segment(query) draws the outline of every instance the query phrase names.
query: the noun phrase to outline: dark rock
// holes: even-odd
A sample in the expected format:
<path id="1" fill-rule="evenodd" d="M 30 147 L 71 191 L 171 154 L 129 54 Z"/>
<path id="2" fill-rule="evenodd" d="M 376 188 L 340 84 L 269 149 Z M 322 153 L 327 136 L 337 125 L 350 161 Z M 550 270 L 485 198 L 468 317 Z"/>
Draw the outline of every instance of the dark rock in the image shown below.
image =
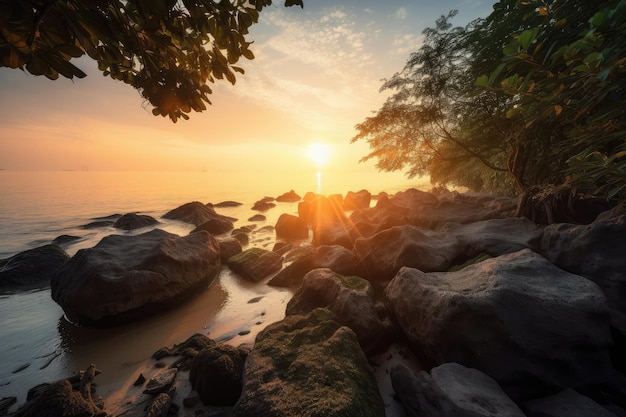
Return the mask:
<path id="1" fill-rule="evenodd" d="M 566 389 L 556 394 L 548 397 L 531 400 L 525 403 L 526 412 L 528 417 L 588 417 L 592 416 L 597 417 L 616 417 L 616 414 L 608 410 L 589 398 L 582 395 L 571 389 Z"/>
<path id="2" fill-rule="evenodd" d="M 237 207 L 243 205 L 242 203 L 234 201 L 222 201 L 224 202 L 217 203 L 213 205 L 213 207 L 220 208 L 224 208 Z"/>
<path id="3" fill-rule="evenodd" d="M 178 369 L 174 368 L 169 368 L 161 371 L 149 379 L 143 392 L 144 394 L 155 395 L 167 392 L 173 384 L 176 378 L 177 372 L 178 374 Z"/>
<path id="4" fill-rule="evenodd" d="M 260 214 L 256 214 L 248 219 L 248 221 L 260 222 L 265 221 L 267 219 L 265 215 Z"/>
<path id="5" fill-rule="evenodd" d="M 537 241 L 541 236 L 543 230 L 526 218 L 506 218 L 504 219 L 496 219 L 461 225 L 455 224 L 445 226 L 440 232 L 456 237 L 460 243 L 459 255 L 462 261 L 475 257 L 481 254 L 486 254 L 493 257 L 535 247 Z"/>
<path id="6" fill-rule="evenodd" d="M 19 253 L 9 258 L 0 260 L 0 289 L 4 290 L 22 287 L 32 287 L 36 285 L 42 285 L 47 286 L 55 272 L 68 262 L 70 256 L 62 249 L 56 245 L 46 245 Z"/>
<path id="7" fill-rule="evenodd" d="M 17 402 L 17 398 L 15 397 L 3 397 L 0 401 L 0 415 L 6 415 L 8 412 L 9 408 Z"/>
<path id="8" fill-rule="evenodd" d="M 209 233 L 214 235 L 218 235 L 226 233 L 234 229 L 233 222 L 226 218 L 218 215 L 219 217 L 212 218 L 198 226 L 190 233 L 194 233 L 203 230 Z"/>
<path id="9" fill-rule="evenodd" d="M 258 334 L 253 350 L 245 361 L 242 394 L 233 411 L 233 417 L 254 416 L 259 417 L 292 416 L 336 416 L 385 417 L 385 412 L 373 371 L 361 350 L 354 334 L 350 329 L 339 325 L 328 310 L 317 309 L 305 316 L 294 315 L 270 325 Z"/>
<path id="10" fill-rule="evenodd" d="M 146 381 L 146 380 L 145 376 L 141 373 L 136 380 L 133 385 L 135 386 L 139 386 L 143 385 Z"/>
<path id="11" fill-rule="evenodd" d="M 546 258 L 562 269 L 587 278 L 598 284 L 605 294 L 612 312 L 612 324 L 626 335 L 626 267 L 626 215 L 611 216 L 605 214 L 589 225 L 556 224 L 545 227 L 539 250 Z"/>
<path id="12" fill-rule="evenodd" d="M 113 227 L 124 230 L 132 230 L 136 229 L 155 225 L 159 223 L 156 219 L 148 215 L 141 215 L 134 213 L 129 213 L 120 217 L 113 225 Z"/>
<path id="13" fill-rule="evenodd" d="M 402 268 L 385 290 L 388 308 L 395 316 L 414 348 L 433 364 L 452 362 L 481 370 L 496 380 L 514 400 L 545 394 L 551 390 L 603 382 L 611 369 L 608 352 L 611 341 L 608 306 L 599 288 L 590 281 L 556 268 L 544 258 L 527 249 L 516 253 L 487 260 L 450 273 L 425 273 L 416 269 Z"/>
<path id="14" fill-rule="evenodd" d="M 183 406 L 186 408 L 192 408 L 196 406 L 200 401 L 200 396 L 196 393 L 191 393 L 191 394 L 184 398 L 183 401 Z"/>
<path id="15" fill-rule="evenodd" d="M 168 394 L 163 392 L 158 394 L 151 402 L 146 411 L 145 417 L 167 417 L 169 411 L 172 404 L 172 398 Z"/>
<path id="16" fill-rule="evenodd" d="M 250 238 L 248 234 L 240 231 L 235 233 L 234 234 L 233 232 L 231 236 L 235 239 L 239 241 L 242 246 L 245 246 L 249 244 Z"/>
<path id="17" fill-rule="evenodd" d="M 485 220 L 506 217 L 501 211 L 496 208 L 488 207 L 482 204 L 453 201 L 442 201 L 436 206 L 425 206 L 418 210 L 410 210 L 407 216 L 409 223 L 417 226 L 424 227 L 436 230 L 449 223 L 467 224 Z"/>
<path id="18" fill-rule="evenodd" d="M 100 407 L 96 404 L 101 404 L 92 397 L 92 382 L 97 372 L 94 365 L 90 365 L 85 372 L 80 373 L 80 379 L 75 389 L 69 380 L 62 380 L 43 386 L 36 395 L 17 411 L 13 416 L 17 417 L 107 417 L 107 413 Z"/>
<path id="19" fill-rule="evenodd" d="M 381 348 L 385 339 L 384 327 L 375 307 L 374 291 L 369 281 L 355 276 L 345 276 L 334 272 L 329 269 L 315 269 L 305 275 L 301 285 L 287 304 L 286 315 L 302 315 L 307 314 L 319 307 L 327 308 L 334 313 L 338 323 L 349 327 L 354 331 L 361 346 L 365 353 L 371 353 Z"/>
<path id="20" fill-rule="evenodd" d="M 340 215 L 345 216 L 342 205 L 343 205 L 343 196 L 339 195 L 332 195 L 327 197 L 319 195 L 313 195 L 312 197 L 306 198 L 298 204 L 298 216 L 308 224 L 314 225 L 314 222 L 323 222 L 329 219 L 333 219 Z"/>
<path id="21" fill-rule="evenodd" d="M 362 276 L 364 272 L 359 259 L 353 252 L 342 246 L 335 245 L 333 246 L 319 246 L 314 248 L 307 253 L 305 253 L 282 270 L 269 281 L 267 285 L 286 287 L 296 287 L 300 285 L 304 276 L 309 272 L 315 269 L 322 268 L 328 268 L 337 273 L 348 276 L 354 275 L 358 276 Z"/>
<path id="22" fill-rule="evenodd" d="M 343 201 L 343 210 L 351 210 L 364 209 L 369 207 L 372 197 L 370 192 L 366 190 L 362 190 L 355 192 L 349 191 L 346 195 Z"/>
<path id="23" fill-rule="evenodd" d="M 360 237 L 368 237 L 379 232 L 395 226 L 404 225 L 408 223 L 406 216 L 408 212 L 408 208 L 394 204 L 389 198 L 383 197 L 377 203 L 375 207 L 357 210 L 350 215 L 350 220 L 353 227 L 357 230 Z"/>
<path id="24" fill-rule="evenodd" d="M 81 239 L 82 238 L 78 236 L 66 235 L 60 235 L 52 241 L 52 244 L 55 245 L 63 247 L 68 245 L 76 241 Z"/>
<path id="25" fill-rule="evenodd" d="M 200 351 L 192 361 L 189 378 L 192 386 L 197 392 L 204 405 L 231 406 L 238 400 L 242 389 L 242 376 L 244 363 L 249 351 L 224 344 L 216 343 Z"/>
<path id="26" fill-rule="evenodd" d="M 276 242 L 273 247 L 272 251 L 280 255 L 283 255 L 292 250 L 293 246 L 293 244 L 289 242 Z"/>
<path id="27" fill-rule="evenodd" d="M 242 244 L 240 240 L 234 237 L 229 238 L 221 239 L 218 242 L 220 250 L 221 257 L 221 261 L 223 264 L 227 264 L 228 259 L 242 252 Z"/>
<path id="28" fill-rule="evenodd" d="M 513 401 L 505 394 L 496 381 L 478 370 L 464 367 L 456 363 L 447 363 L 432 369 L 430 375 L 424 371 L 416 373 L 403 366 L 394 367 L 390 374 L 393 387 L 399 399 L 405 408 L 409 417 L 431 416 L 454 417 L 525 417 L 525 415 Z"/>
<path id="29" fill-rule="evenodd" d="M 431 230 L 409 225 L 392 227 L 368 238 L 357 239 L 354 246 L 354 252 L 361 261 L 365 271 L 365 277 L 372 281 L 382 282 L 391 280 L 402 267 L 416 268 L 425 272 L 446 271 L 459 261 L 461 247 L 461 243 L 455 236 L 438 233 Z"/>
<path id="30" fill-rule="evenodd" d="M 214 209 L 200 202 L 195 201 L 183 205 L 166 213 L 162 218 L 180 221 L 198 226 L 214 218 L 226 218 L 216 213 Z"/>
<path id="31" fill-rule="evenodd" d="M 264 198 L 254 203 L 252 210 L 261 211 L 263 212 L 275 207 L 277 205 L 273 202 L 275 199 L 271 197 L 264 197 Z"/>
<path id="32" fill-rule="evenodd" d="M 220 269 L 220 255 L 218 243 L 209 233 L 201 232 L 182 237 L 157 229 L 143 234 L 134 236 L 113 235 L 104 238 L 94 248 L 81 250 L 54 275 L 51 282 L 51 296 L 63 309 L 69 320 L 86 325 L 109 325 L 148 315 L 179 303 L 202 290 L 216 277 Z"/>
<path id="33" fill-rule="evenodd" d="M 228 261 L 228 266 L 235 272 L 245 278 L 257 283 L 271 274 L 280 270 L 282 266 L 282 258 L 279 254 L 260 248 L 252 248 L 232 257 Z"/>
<path id="34" fill-rule="evenodd" d="M 284 213 L 278 218 L 275 228 L 277 236 L 282 238 L 291 239 L 307 239 L 309 234 L 308 226 L 305 221 L 296 216 Z"/>
<path id="35" fill-rule="evenodd" d="M 297 202 L 301 200 L 301 198 L 294 190 L 290 190 L 289 192 L 283 194 L 276 198 L 276 201 L 281 202 Z"/>
<path id="36" fill-rule="evenodd" d="M 313 241 L 315 245 L 341 245 L 349 249 L 351 249 L 355 240 L 359 237 L 359 232 L 355 230 L 350 220 L 346 215 L 342 206 L 343 198 L 340 196 L 334 197 L 333 196 L 326 198 L 319 198 L 309 203 L 302 203 L 311 206 L 303 211 L 299 206 L 299 216 L 309 223 L 313 231 Z"/>
<path id="37" fill-rule="evenodd" d="M 84 229 L 88 230 L 100 228 L 111 227 L 113 226 L 115 222 L 111 220 L 99 220 L 97 221 L 91 222 L 82 226 L 82 229 Z"/>

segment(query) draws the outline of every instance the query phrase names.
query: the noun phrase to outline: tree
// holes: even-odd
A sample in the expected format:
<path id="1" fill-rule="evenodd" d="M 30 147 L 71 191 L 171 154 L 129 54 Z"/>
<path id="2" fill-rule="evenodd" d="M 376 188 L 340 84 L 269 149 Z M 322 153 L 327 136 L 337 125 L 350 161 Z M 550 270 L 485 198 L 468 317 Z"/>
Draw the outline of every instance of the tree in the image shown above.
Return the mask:
<path id="1" fill-rule="evenodd" d="M 271 4 L 271 0 L 19 0 L 0 0 L 0 66 L 25 70 L 34 75 L 43 75 L 53 80 L 60 76 L 83 78 L 86 74 L 72 63 L 72 59 L 86 55 L 98 62 L 98 68 L 104 75 L 131 85 L 154 107 L 153 114 L 167 116 L 175 122 L 181 117 L 186 120 L 191 111 L 203 111 L 210 102 L 211 89 L 208 84 L 223 78 L 234 84 L 236 80 L 235 72 L 244 73 L 243 69 L 236 65 L 241 57 L 253 60 L 254 56 L 249 47 L 251 43 L 246 37 L 250 26 L 258 21 L 260 11 Z M 285 0 L 285 6 L 303 5 L 302 0 Z"/>
<path id="2" fill-rule="evenodd" d="M 479 19 L 464 28 L 452 28 L 448 21 L 453 14 L 438 20 L 436 28 L 425 30 L 426 39 L 418 51 L 411 55 L 403 71 L 395 75 L 381 87 L 396 91 L 376 114 L 357 126 L 358 133 L 352 140 L 366 140 L 373 151 L 363 159 L 377 158 L 380 170 L 396 170 L 408 167 L 408 176 L 429 174 L 434 183 L 465 185 L 472 189 L 509 190 L 515 185 L 520 192 L 538 184 L 574 182 L 581 185 L 585 180 L 611 197 L 626 190 L 626 180 L 620 180 L 626 171 L 626 147 L 624 143 L 624 110 L 623 106 L 626 32 L 624 21 L 625 2 L 619 0 L 597 3 L 584 0 L 501 0 L 494 5 L 494 11 L 484 19 Z"/>
<path id="3" fill-rule="evenodd" d="M 478 85 L 492 91 L 500 91 L 511 97 L 507 116 L 522 122 L 528 127 L 549 123 L 561 125 L 565 138 L 554 146 L 554 151 L 566 156 L 567 166 L 563 172 L 571 176 L 570 183 L 584 190 L 610 198 L 626 199 L 626 111 L 624 107 L 624 98 L 626 83 L 626 7 L 625 1 L 614 0 L 603 3 L 556 1 L 547 4 L 537 1 L 523 2 L 541 18 L 536 24 L 520 32 L 504 49 L 504 60 L 496 70 L 477 79 Z"/>
<path id="4" fill-rule="evenodd" d="M 450 21 L 456 14 L 455 10 L 437 20 L 435 27 L 426 29 L 424 42 L 417 52 L 411 54 L 403 70 L 384 83 L 380 90 L 395 90 L 375 115 L 356 126 L 358 133 L 351 141 L 366 140 L 372 150 L 363 160 L 376 158 L 378 169 L 389 171 L 407 168 L 409 177 L 429 174 L 433 183 L 462 185 L 475 189 L 507 188 L 511 185 L 506 174 L 511 171 L 506 164 L 509 152 L 506 137 L 511 130 L 509 121 L 504 117 L 501 95 L 489 93 L 478 96 L 473 95 L 475 75 L 470 64 L 476 44 L 472 35 L 481 29 L 481 21 L 474 22 L 465 28 L 452 26 Z"/>

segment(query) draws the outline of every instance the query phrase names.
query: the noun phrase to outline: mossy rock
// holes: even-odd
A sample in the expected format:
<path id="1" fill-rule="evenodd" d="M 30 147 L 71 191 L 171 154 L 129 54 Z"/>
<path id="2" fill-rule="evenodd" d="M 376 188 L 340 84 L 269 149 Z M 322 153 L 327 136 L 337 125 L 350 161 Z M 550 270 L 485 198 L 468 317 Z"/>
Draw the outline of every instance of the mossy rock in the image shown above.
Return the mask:
<path id="1" fill-rule="evenodd" d="M 385 413 L 373 371 L 359 345 L 355 335 L 350 329 L 339 325 L 330 311 L 326 309 L 316 309 L 307 315 L 290 316 L 269 326 L 259 334 L 245 366 L 243 392 L 233 411 L 235 417 L 250 416 L 263 417 L 312 416 L 329 417 L 336 416 L 383 417 Z"/>

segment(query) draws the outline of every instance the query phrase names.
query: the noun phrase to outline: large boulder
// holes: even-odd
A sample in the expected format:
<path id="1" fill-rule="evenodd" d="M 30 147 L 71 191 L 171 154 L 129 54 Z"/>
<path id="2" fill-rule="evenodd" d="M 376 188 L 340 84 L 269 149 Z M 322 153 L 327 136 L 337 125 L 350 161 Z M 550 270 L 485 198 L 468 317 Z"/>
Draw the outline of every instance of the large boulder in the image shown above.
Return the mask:
<path id="1" fill-rule="evenodd" d="M 144 215 L 133 213 L 129 213 L 122 216 L 113 223 L 113 227 L 124 230 L 132 230 L 136 229 L 155 225 L 159 223 L 156 219 L 148 215 Z"/>
<path id="2" fill-rule="evenodd" d="M 561 388 L 604 382 L 611 368 L 608 349 L 612 342 L 609 323 L 609 310 L 604 296 L 598 286 L 584 278 L 561 270 L 539 255 L 529 250 L 522 251 L 486 260 L 455 272 L 443 273 L 427 273 L 411 268 L 402 268 L 385 289 L 386 306 L 392 312 L 415 349 L 434 365 L 449 362 L 457 362 L 465 366 L 479 369 L 495 379 L 513 399 L 526 398 Z"/>
<path id="3" fill-rule="evenodd" d="M 219 248 L 220 246 L 221 262 L 225 265 L 229 259 L 234 256 L 241 253 L 243 251 L 241 242 L 237 239 L 233 237 L 229 237 L 218 240 Z"/>
<path id="4" fill-rule="evenodd" d="M 495 219 L 460 225 L 454 224 L 445 226 L 440 232 L 456 237 L 461 245 L 460 252 L 463 258 L 468 259 L 483 254 L 491 256 L 496 256 L 533 248 L 541 237 L 542 229 L 526 218 L 507 218 L 503 219 Z"/>
<path id="5" fill-rule="evenodd" d="M 316 309 L 306 316 L 294 315 L 270 325 L 258 334 L 254 347 L 245 362 L 242 395 L 232 411 L 235 417 L 249 417 L 333 416 L 385 417 L 383 402 L 379 393 L 374 373 L 360 347 L 352 330 L 337 323 L 334 319 L 332 313 L 325 309 Z"/>
<path id="6" fill-rule="evenodd" d="M 115 235 L 105 237 L 93 248 L 81 250 L 55 274 L 51 282 L 51 296 L 62 308 L 70 321 L 86 325 L 104 325 L 115 324 L 148 315 L 179 303 L 207 286 L 218 275 L 220 268 L 220 253 L 217 241 L 209 233 L 201 232 L 182 237 L 158 229 L 137 236 Z"/>
<path id="7" fill-rule="evenodd" d="M 16 289 L 21 288 L 29 288 L 40 285 L 47 286 L 55 272 L 71 259 L 68 254 L 57 245 L 46 245 L 19 253 L 9 258 L 0 260 L 0 290 Z"/>
<path id="8" fill-rule="evenodd" d="M 216 215 L 216 217 L 212 218 L 201 224 L 196 227 L 191 233 L 194 233 L 203 230 L 213 235 L 220 235 L 232 231 L 234 227 L 233 222 L 228 218 L 224 216 Z"/>
<path id="9" fill-rule="evenodd" d="M 425 272 L 446 271 L 458 262 L 461 256 L 461 248 L 459 240 L 453 235 L 439 233 L 426 229 L 410 225 L 391 227 L 368 238 L 357 239 L 354 246 L 354 252 L 361 261 L 365 271 L 365 277 L 372 281 L 383 282 L 391 280 L 402 267 L 410 267 L 419 269 Z"/>
<path id="10" fill-rule="evenodd" d="M 344 198 L 343 202 L 343 206 L 344 210 L 351 210 L 364 209 L 369 207 L 371 202 L 372 197 L 370 192 L 366 190 L 362 190 L 355 192 L 349 191 Z"/>
<path id="11" fill-rule="evenodd" d="M 248 353 L 247 349 L 233 347 L 229 345 L 214 342 L 196 354 L 191 364 L 189 379 L 192 386 L 198 393 L 199 397 L 205 405 L 226 406 L 232 406 L 239 399 L 242 388 L 242 379 L 244 363 Z"/>
<path id="12" fill-rule="evenodd" d="M 338 245 L 328 246 L 324 245 L 313 248 L 310 253 L 306 253 L 299 257 L 273 277 L 267 285 L 287 287 L 298 287 L 302 282 L 303 277 L 309 272 L 315 269 L 322 268 L 328 268 L 337 273 L 348 276 L 355 275 L 360 276 L 363 272 L 360 261 L 354 253 L 343 246 Z"/>
<path id="13" fill-rule="evenodd" d="M 301 198 L 294 190 L 290 190 L 289 192 L 284 193 L 277 197 L 276 196 L 276 201 L 279 202 L 297 202 L 301 200 Z"/>
<path id="14" fill-rule="evenodd" d="M 604 293 L 612 310 L 612 317 L 613 325 L 626 335 L 626 267 L 626 215 L 618 213 L 616 216 L 600 215 L 597 220 L 588 225 L 558 224 L 547 226 L 544 230 L 539 251 L 554 264 L 567 271 L 586 277 L 600 286 Z"/>
<path id="15" fill-rule="evenodd" d="M 407 216 L 410 223 L 417 226 L 424 227 L 436 230 L 449 223 L 453 223 L 466 224 L 491 219 L 506 217 L 499 209 L 486 205 L 472 201 L 444 201 L 435 206 L 425 206 L 418 210 L 412 209 Z"/>
<path id="16" fill-rule="evenodd" d="M 374 289 L 369 281 L 355 276 L 345 276 L 334 272 L 329 269 L 315 269 L 305 275 L 301 285 L 287 304 L 286 315 L 306 314 L 319 307 L 327 308 L 334 313 L 338 323 L 350 327 L 355 333 L 363 350 L 367 353 L 375 351 L 380 348 L 385 337 L 384 326 L 375 307 Z"/>
<path id="17" fill-rule="evenodd" d="M 255 282 L 259 282 L 271 274 L 280 270 L 282 266 L 282 256 L 274 252 L 260 248 L 250 248 L 230 258 L 227 263 L 230 269 L 248 280 Z"/>
<path id="18" fill-rule="evenodd" d="M 162 216 L 164 219 L 176 220 L 192 224 L 199 227 L 202 224 L 207 222 L 212 219 L 224 219 L 234 221 L 231 217 L 219 215 L 212 207 L 196 201 L 194 202 L 187 203 L 168 212 Z"/>
<path id="19" fill-rule="evenodd" d="M 388 197 L 382 196 L 378 201 L 375 207 L 356 210 L 350 215 L 350 223 L 353 228 L 357 230 L 360 237 L 369 237 L 379 232 L 390 228 L 394 226 L 404 225 L 408 223 L 406 216 L 408 212 L 408 208 L 394 204 Z"/>
<path id="20" fill-rule="evenodd" d="M 496 381 L 478 370 L 465 367 L 456 363 L 445 363 L 431 370 L 430 374 L 424 371 L 415 372 L 402 365 L 392 368 L 390 375 L 394 391 L 407 412 L 408 417 L 434 416 L 443 417 L 526 417 L 520 409 L 503 391 Z"/>
<path id="21" fill-rule="evenodd" d="M 298 217 L 283 212 L 279 217 L 275 226 L 275 229 L 277 237 L 288 239 L 307 239 L 309 235 L 308 227 L 305 221 Z"/>
<path id="22" fill-rule="evenodd" d="M 542 398 L 534 399 L 525 403 L 525 408 L 529 417 L 588 417 L 592 416 L 597 417 L 616 417 L 618 416 L 591 399 L 578 393 L 572 389 L 566 389 L 556 394 Z"/>

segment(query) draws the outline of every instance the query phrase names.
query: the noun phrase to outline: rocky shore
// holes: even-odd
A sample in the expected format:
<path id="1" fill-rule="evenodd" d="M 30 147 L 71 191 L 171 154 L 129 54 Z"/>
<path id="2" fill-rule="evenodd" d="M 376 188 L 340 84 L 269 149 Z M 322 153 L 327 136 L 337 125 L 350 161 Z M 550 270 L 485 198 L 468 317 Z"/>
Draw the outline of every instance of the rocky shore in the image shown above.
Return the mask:
<path id="1" fill-rule="evenodd" d="M 49 245 L 0 261 L 0 289 L 50 285 L 52 297 L 76 325 L 104 327 L 137 320 L 184 303 L 212 282 L 225 266 L 252 285 L 291 288 L 293 296 L 285 307 L 285 318 L 265 327 L 251 344 L 236 346 L 198 334 L 155 352 L 151 364 L 139 370 L 140 378 L 118 399 L 98 397 L 96 363 L 75 376 L 35 386 L 19 409 L 11 397 L 0 399 L 0 415 L 29 416 L 382 416 L 626 416 L 626 212 L 621 206 L 590 216 L 586 224 L 562 223 L 538 224 L 519 214 L 518 199 L 483 194 L 448 192 L 433 193 L 410 189 L 393 195 L 373 195 L 364 190 L 343 195 L 322 196 L 309 193 L 302 198 L 293 191 L 256 201 L 252 211 L 280 210 L 281 202 L 298 202 L 298 213 L 283 213 L 270 229 L 274 236 L 272 249 L 249 244 L 255 223 L 235 228 L 236 219 L 219 214 L 217 210 L 240 203 L 205 204 L 193 201 L 169 212 L 162 217 L 192 224 L 197 228 L 184 237 L 158 230 L 158 220 L 130 213 L 108 222 L 122 231 L 150 226 L 156 229 L 140 234 L 113 235 L 69 258 L 58 245 Z M 263 221 L 259 213 L 248 222 Z"/>

